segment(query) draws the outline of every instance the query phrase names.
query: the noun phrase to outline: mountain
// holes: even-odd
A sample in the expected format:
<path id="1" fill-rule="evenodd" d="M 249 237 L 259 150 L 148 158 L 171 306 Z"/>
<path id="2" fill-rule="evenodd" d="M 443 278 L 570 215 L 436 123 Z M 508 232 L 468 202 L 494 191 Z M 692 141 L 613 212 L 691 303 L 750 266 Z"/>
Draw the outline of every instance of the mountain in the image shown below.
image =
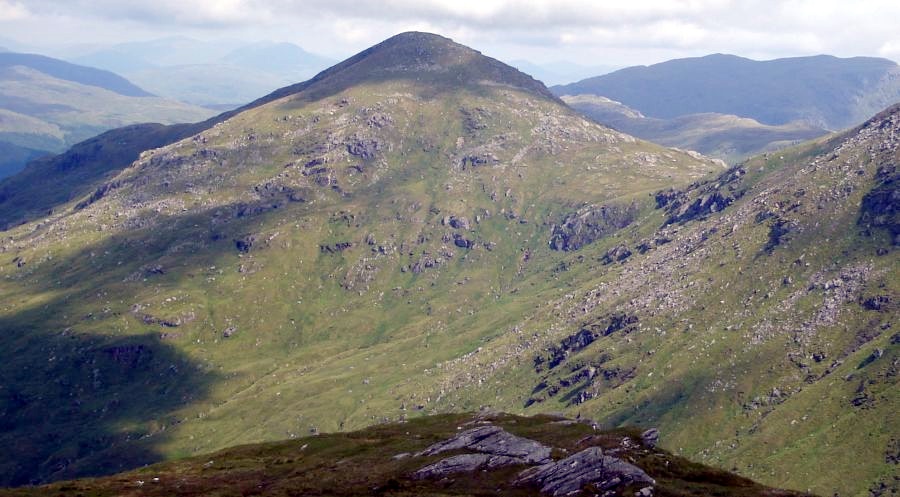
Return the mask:
<path id="1" fill-rule="evenodd" d="M 768 488 L 727 472 L 696 464 L 657 447 L 658 433 L 633 430 L 597 431 L 589 420 L 575 420 L 554 416 L 521 417 L 483 411 L 475 415 L 460 414 L 423 417 L 407 422 L 384 424 L 352 433 L 311 436 L 296 440 L 231 448 L 217 453 L 151 466 L 113 477 L 66 482 L 35 488 L 0 491 L 1 496 L 86 495 L 127 495 L 138 491 L 142 495 L 217 495 L 232 492 L 244 495 L 262 492 L 269 496 L 317 495 L 346 496 L 371 495 L 505 495 L 528 496 L 551 495 L 585 495 L 599 487 L 615 495 L 730 496 L 790 497 L 802 494 Z"/>
<path id="2" fill-rule="evenodd" d="M 404 32 L 315 76 L 199 126 L 182 139 L 139 154 L 133 163 L 108 170 L 97 186 L 4 233 L 0 245 L 0 472 L 7 486 L 110 473 L 198 455 L 241 444 L 290 439 L 407 419 L 411 436 L 424 415 L 494 409 L 523 414 L 558 412 L 595 419 L 603 427 L 658 427 L 668 453 L 735 472 L 767 485 L 843 495 L 889 494 L 896 485 L 898 348 L 898 177 L 900 108 L 889 109 L 854 129 L 726 168 L 697 154 L 663 148 L 587 121 L 527 75 L 440 36 Z M 320 438 L 338 462 L 324 466 L 332 476 L 379 467 L 375 462 L 342 463 L 359 445 L 419 448 L 419 443 L 384 441 L 371 431 Z M 98 483 L 109 486 L 156 476 L 139 471 Z M 234 471 L 261 467 L 237 450 Z M 88 159 L 110 143 L 106 140 L 83 148 Z M 212 460 L 204 457 L 181 466 L 189 473 Z M 73 149 L 69 171 L 80 171 L 82 157 Z M 286 471 L 302 458 L 281 454 Z M 695 488 L 680 495 L 731 491 Z M 239 478 L 227 468 L 216 467 L 224 479 Z"/>
<path id="3" fill-rule="evenodd" d="M 12 53 L 0 53 L 0 148 L 5 152 L 0 160 L 1 177 L 17 172 L 30 160 L 49 153 L 59 153 L 72 145 L 109 129 L 140 122 L 189 122 L 208 118 L 212 111 L 153 96 L 121 77 L 109 72 L 71 64 L 39 55 Z"/>
<path id="4" fill-rule="evenodd" d="M 91 51 L 73 58 L 73 62 L 106 69 L 123 74 L 128 74 L 138 70 L 159 67 L 199 64 L 218 60 L 243 45 L 235 41 L 219 40 L 212 42 L 203 41 L 181 36 L 175 36 L 142 41 L 123 43 Z"/>
<path id="5" fill-rule="evenodd" d="M 12 386 L 3 391 L 3 443 L 10 447 L 0 464 L 6 485 L 114 471 L 182 454 L 200 453 L 241 442 L 278 439 L 316 425 L 326 430 L 362 425 L 399 413 L 392 389 L 404 386 L 411 372 L 452 358 L 500 330 L 501 322 L 518 317 L 524 303 L 557 290 L 552 280 L 511 293 L 533 271 L 530 253 L 547 253 L 546 230 L 558 216 L 591 199 L 621 203 L 609 228 L 629 223 L 650 191 L 697 179 L 718 165 L 633 139 L 584 120 L 553 97 L 542 84 L 508 66 L 438 36 L 410 32 L 390 39 L 298 85 L 284 89 L 182 141 L 145 153 L 94 190 L 55 208 L 52 214 L 5 232 L 2 250 L 13 263 L 2 266 L 2 373 Z M 265 385 L 281 371 L 297 384 L 275 397 L 305 407 L 258 410 L 275 392 Z M 496 317 L 479 324 L 457 308 L 484 299 Z M 614 187 L 626 164 L 631 183 Z M 169 438 L 183 427 L 196 432 Z"/>
<path id="6" fill-rule="evenodd" d="M 764 125 L 753 119 L 731 115 L 712 113 L 688 114 L 669 119 L 651 118 L 616 101 L 594 95 L 562 96 L 567 104 L 599 123 L 638 137 L 668 146 L 697 151 L 703 154 L 721 159 L 734 164 L 754 155 L 773 151 L 827 134 L 827 131 L 798 121 L 780 125 Z"/>
<path id="7" fill-rule="evenodd" d="M 217 64 L 196 64 L 143 69 L 128 73 L 129 77 L 155 93 L 185 102 L 210 108 L 238 107 L 276 89 L 295 82 L 307 79 L 316 72 L 309 73 L 300 78 L 290 79 L 278 75 L 234 65 L 215 63 Z"/>
<path id="8" fill-rule="evenodd" d="M 280 42 L 282 43 L 258 43 L 238 48 L 221 58 L 222 62 L 237 66 L 275 73 L 282 73 L 291 71 L 301 74 L 309 74 L 305 79 L 334 63 L 332 60 L 307 52 L 297 45 L 290 43 Z"/>
<path id="9" fill-rule="evenodd" d="M 217 107 L 225 105 L 236 107 L 280 87 L 305 80 L 332 64 L 331 60 L 305 51 L 295 44 L 267 42 L 248 44 L 232 41 L 207 42 L 181 37 L 175 37 L 117 45 L 77 57 L 75 61 L 120 72 L 147 89 L 157 94 L 198 105 Z"/>
<path id="10" fill-rule="evenodd" d="M 781 125 L 800 120 L 814 127 L 837 130 L 857 125 L 884 108 L 900 101 L 900 68 L 895 62 L 885 59 L 866 57 L 840 58 L 825 55 L 757 61 L 731 55 L 715 54 L 706 57 L 678 59 L 648 66 L 630 67 L 608 74 L 553 88 L 555 95 L 593 94 L 618 101 L 652 118 L 670 119 L 688 114 L 707 113 L 730 114 L 753 119 L 767 125 Z"/>

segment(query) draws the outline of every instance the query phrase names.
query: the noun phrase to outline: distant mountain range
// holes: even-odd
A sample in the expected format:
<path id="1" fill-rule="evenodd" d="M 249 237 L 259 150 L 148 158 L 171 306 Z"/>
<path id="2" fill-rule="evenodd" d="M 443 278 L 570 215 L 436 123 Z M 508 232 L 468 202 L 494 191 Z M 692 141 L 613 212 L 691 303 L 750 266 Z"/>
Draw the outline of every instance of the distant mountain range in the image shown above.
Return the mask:
<path id="1" fill-rule="evenodd" d="M 571 105 L 599 122 L 639 137 L 676 147 L 693 149 L 734 163 L 757 153 L 774 150 L 793 143 L 858 124 L 879 110 L 900 100 L 900 66 L 887 59 L 859 57 L 845 59 L 828 56 L 787 58 L 761 62 L 731 55 L 714 54 L 704 57 L 673 60 L 649 66 L 630 67 L 570 84 L 552 87 L 552 92 L 561 96 Z"/>
<path id="2" fill-rule="evenodd" d="M 333 60 L 310 53 L 291 43 L 262 42 L 249 44 L 230 41 L 209 42 L 179 37 L 120 44 L 73 58 L 76 62 L 117 72 L 156 94 L 194 104 L 220 108 L 226 106 L 237 107 L 277 88 L 306 80 L 334 63 Z"/>
<path id="3" fill-rule="evenodd" d="M 772 151 L 826 134 L 828 131 L 799 121 L 778 125 L 764 125 L 751 118 L 715 113 L 702 113 L 688 114 L 669 119 L 651 118 L 619 102 L 595 95 L 585 94 L 561 97 L 566 103 L 596 121 L 622 131 L 663 145 L 696 151 L 731 163 L 735 163 L 755 154 Z"/>
<path id="4" fill-rule="evenodd" d="M 650 117 L 666 119 L 697 113 L 719 113 L 751 118 L 765 125 L 780 125 L 798 121 L 827 130 L 839 130 L 858 124 L 880 110 L 900 100 L 900 66 L 891 60 L 868 57 L 840 58 L 825 55 L 757 61 L 732 55 L 714 54 L 706 57 L 678 59 L 648 66 L 631 67 L 566 85 L 553 87 L 552 91 L 558 95 L 594 94 L 618 101 Z"/>
<path id="5" fill-rule="evenodd" d="M 50 153 L 59 153 L 76 143 L 109 129 L 135 123 L 148 122 L 170 123 L 201 121 L 214 113 L 210 110 L 155 96 L 122 77 L 111 72 L 69 63 L 41 55 L 4 52 L 0 54 L 0 178 L 17 172 L 31 159 Z"/>
<path id="6" fill-rule="evenodd" d="M 62 152 L 72 145 L 106 130 L 134 123 L 147 122 L 171 123 L 200 121 L 210 116 L 214 111 L 155 96 L 120 76 L 108 71 L 73 64 L 41 55 L 5 52 L 0 54 L 0 178 L 10 175 L 22 169 L 29 160 L 50 153 Z"/>

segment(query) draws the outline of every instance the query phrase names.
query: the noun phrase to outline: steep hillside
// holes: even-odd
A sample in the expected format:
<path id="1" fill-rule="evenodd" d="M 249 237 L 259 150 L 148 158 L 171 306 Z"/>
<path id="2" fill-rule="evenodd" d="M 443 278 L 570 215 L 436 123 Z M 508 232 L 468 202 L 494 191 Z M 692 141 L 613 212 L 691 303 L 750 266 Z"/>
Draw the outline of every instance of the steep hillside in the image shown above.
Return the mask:
<path id="1" fill-rule="evenodd" d="M 413 33 L 397 36 L 315 77 L 190 138 L 148 153 L 92 192 L 59 207 L 48 217 L 7 231 L 0 247 L 6 261 L 0 270 L 0 323 L 5 383 L 0 440 L 8 449 L 0 467 L 7 484 L 118 470 L 162 458 L 204 452 L 243 442 L 279 439 L 316 428 L 330 431 L 364 425 L 401 413 L 398 392 L 436 362 L 453 360 L 505 329 L 533 305 L 559 293 L 557 282 L 543 271 L 555 256 L 546 246 L 551 225 L 590 201 L 609 202 L 608 231 L 630 224 L 646 210 L 650 192 L 692 180 L 720 168 L 714 164 L 627 137 L 585 120 L 553 98 L 539 82 L 476 52 L 434 35 Z M 290 387 L 273 389 L 282 377 Z"/>
<path id="2" fill-rule="evenodd" d="M 826 130 L 798 122 L 779 125 L 764 125 L 750 118 L 714 113 L 689 114 L 669 119 L 650 118 L 618 102 L 593 95 L 562 96 L 566 103 L 597 122 L 637 137 L 668 146 L 691 150 L 735 164 L 752 156 L 776 150 L 827 134 Z"/>
<path id="3" fill-rule="evenodd" d="M 20 170 L 28 160 L 37 156 L 61 152 L 72 145 L 109 129 L 140 122 L 155 122 L 168 123 L 200 121 L 214 114 L 210 110 L 152 96 L 120 77 L 108 72 L 70 64 L 50 58 L 27 54 L 0 53 L 0 144 L 14 153 L 0 157 L 0 168 L 11 173 Z"/>
<path id="4" fill-rule="evenodd" d="M 649 117 L 668 119 L 688 114 L 717 113 L 748 117 L 767 125 L 780 125 L 799 120 L 819 128 L 838 130 L 857 125 L 880 110 L 900 101 L 900 67 L 891 60 L 865 57 L 839 58 L 828 56 L 803 57 L 756 61 L 731 55 L 716 54 L 703 57 L 673 60 L 649 66 L 632 67 L 567 85 L 554 87 L 553 91 L 558 95 L 592 94 L 606 97 L 638 110 Z"/>
<path id="5" fill-rule="evenodd" d="M 371 48 L 304 83 L 284 89 L 180 141 L 149 151 L 91 192 L 55 208 L 52 214 L 5 232 L 0 245 L 0 443 L 6 449 L 0 464 L 7 485 L 111 472 L 241 444 L 347 430 L 379 422 L 491 407 L 521 413 L 561 411 L 588 416 L 609 427 L 627 424 L 661 427 L 665 449 L 781 487 L 851 495 L 893 491 L 897 460 L 898 274 L 897 162 L 900 110 L 892 108 L 856 130 L 750 161 L 729 171 L 702 157 L 659 147 L 589 122 L 555 99 L 541 84 L 503 64 L 438 36 L 407 32 Z"/>
<path id="6" fill-rule="evenodd" d="M 660 496 L 787 497 L 801 494 L 767 488 L 732 474 L 690 462 L 657 447 L 658 432 L 633 430 L 597 431 L 588 420 L 572 420 L 554 416 L 519 417 L 483 411 L 477 415 L 460 414 L 418 418 L 409 422 L 380 425 L 352 433 L 315 436 L 289 441 L 237 447 L 209 455 L 152 466 L 107 478 L 64 482 L 41 487 L 0 492 L 1 496 L 101 496 L 250 495 L 285 496 L 308 495 L 350 496 L 373 495 L 419 496 L 488 495 L 520 496 L 589 495 L 603 490 L 605 495 L 655 495 Z"/>

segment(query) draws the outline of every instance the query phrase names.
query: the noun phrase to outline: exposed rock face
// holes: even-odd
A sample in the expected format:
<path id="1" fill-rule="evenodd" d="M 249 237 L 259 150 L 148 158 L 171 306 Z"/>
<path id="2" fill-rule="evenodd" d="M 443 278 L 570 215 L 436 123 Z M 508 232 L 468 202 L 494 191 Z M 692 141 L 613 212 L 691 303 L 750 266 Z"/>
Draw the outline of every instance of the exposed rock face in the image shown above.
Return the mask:
<path id="1" fill-rule="evenodd" d="M 520 473 L 517 483 L 537 485 L 541 487 L 541 492 L 555 497 L 577 494 L 585 486 L 590 484 L 602 490 L 608 490 L 632 483 L 639 483 L 652 485 L 656 482 L 639 468 L 614 457 L 604 455 L 599 447 L 592 447 L 559 461 L 528 469 Z"/>
<path id="2" fill-rule="evenodd" d="M 613 490 L 624 485 L 635 484 L 655 485 L 655 481 L 641 469 L 612 456 L 604 455 L 599 447 L 591 447 L 559 461 L 553 461 L 550 457 L 551 449 L 535 441 L 513 435 L 496 426 L 483 426 L 465 431 L 448 440 L 433 445 L 415 455 L 416 457 L 434 455 L 444 452 L 468 449 L 479 453 L 456 455 L 421 468 L 413 474 L 414 479 L 441 478 L 454 473 L 484 470 L 516 465 L 538 465 L 520 472 L 513 484 L 520 485 L 532 485 L 540 487 L 541 492 L 554 497 L 576 495 L 588 484 L 602 490 Z M 658 434 L 655 430 L 649 430 L 644 434 Z"/>
<path id="3" fill-rule="evenodd" d="M 655 428 L 652 428 L 645 431 L 641 434 L 641 439 L 644 445 L 648 447 L 653 448 L 658 444 L 659 438 L 659 430 Z"/>
<path id="4" fill-rule="evenodd" d="M 617 205 L 588 206 L 566 216 L 559 226 L 554 227 L 549 244 L 553 250 L 573 251 L 626 227 L 633 222 L 637 215 L 638 209 L 635 204 L 623 206 Z"/>
<path id="5" fill-rule="evenodd" d="M 894 245 L 900 245 L 900 173 L 895 165 L 880 166 L 875 176 L 880 183 L 863 197 L 858 225 L 886 229 L 890 232 Z"/>
<path id="6" fill-rule="evenodd" d="M 632 251 L 625 246 L 621 244 L 608 250 L 601 259 L 601 263 L 604 265 L 608 265 L 617 262 L 623 261 L 632 255 Z"/>
<path id="7" fill-rule="evenodd" d="M 253 235 L 248 235 L 234 240 L 235 246 L 239 252 L 246 253 L 250 251 L 252 247 L 256 240 L 256 237 Z"/>
<path id="8" fill-rule="evenodd" d="M 96 202 L 106 196 L 110 192 L 120 186 L 119 182 L 104 183 L 96 189 L 88 198 L 76 204 L 75 210 L 80 210 Z"/>
<path id="9" fill-rule="evenodd" d="M 745 169 L 741 167 L 736 167 L 724 172 L 714 180 L 695 183 L 680 191 L 670 189 L 655 193 L 656 207 L 664 210 L 670 215 L 665 224 L 683 223 L 707 216 L 713 213 L 722 211 L 744 195 L 745 191 L 742 187 L 742 180 L 746 173 Z"/>
<path id="10" fill-rule="evenodd" d="M 465 431 L 446 441 L 434 444 L 415 456 L 428 456 L 454 450 L 466 449 L 481 453 L 518 458 L 521 462 L 531 464 L 544 463 L 550 460 L 551 449 L 535 441 L 513 435 L 496 426 L 485 426 Z"/>
<path id="11" fill-rule="evenodd" d="M 498 455 L 484 454 L 463 454 L 461 455 L 453 456 L 424 467 L 414 473 L 413 477 L 418 479 L 431 478 L 439 478 L 453 473 L 468 472 L 479 470 L 491 469 L 525 463 L 521 458 Z"/>
<path id="12" fill-rule="evenodd" d="M 349 242 L 339 242 L 332 244 L 324 244 L 319 246 L 321 254 L 335 254 L 340 253 L 352 247 L 354 243 L 347 241 Z"/>

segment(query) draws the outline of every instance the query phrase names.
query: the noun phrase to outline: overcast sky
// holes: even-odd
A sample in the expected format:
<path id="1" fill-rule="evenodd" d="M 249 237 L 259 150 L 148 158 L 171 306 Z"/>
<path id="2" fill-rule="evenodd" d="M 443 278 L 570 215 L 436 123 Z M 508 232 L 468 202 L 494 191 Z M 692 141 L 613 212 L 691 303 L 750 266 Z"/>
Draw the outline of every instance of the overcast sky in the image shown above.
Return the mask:
<path id="1" fill-rule="evenodd" d="M 618 66 L 653 63 L 673 58 L 723 52 L 759 59 L 827 53 L 841 56 L 868 55 L 900 60 L 900 0 L 405 0 L 0 0 L 0 45 L 12 39 L 33 47 L 80 46 L 142 40 L 175 35 L 207 40 L 224 39 L 291 41 L 311 51 L 339 60 L 403 30 L 422 30 L 442 34 L 502 60 L 524 59 L 536 62 L 571 61 L 585 65 Z"/>

